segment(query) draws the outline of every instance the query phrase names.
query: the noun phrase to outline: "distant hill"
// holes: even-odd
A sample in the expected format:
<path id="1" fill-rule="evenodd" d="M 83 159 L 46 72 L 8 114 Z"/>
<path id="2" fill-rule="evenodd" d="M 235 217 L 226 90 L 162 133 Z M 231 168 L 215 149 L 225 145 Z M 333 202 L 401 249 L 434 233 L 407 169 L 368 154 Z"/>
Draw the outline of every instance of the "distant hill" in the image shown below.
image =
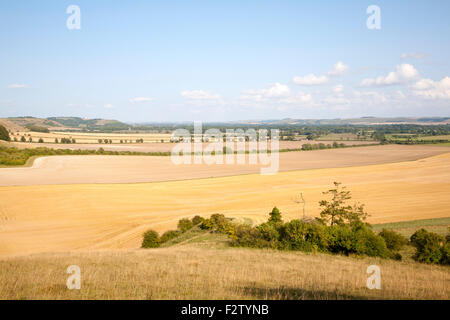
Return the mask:
<path id="1" fill-rule="evenodd" d="M 0 119 L 0 121 L 9 124 L 5 127 L 10 127 L 14 131 L 22 131 L 33 126 L 37 126 L 46 128 L 52 131 L 77 130 L 88 130 L 111 131 L 127 130 L 132 126 L 116 120 L 94 119 L 87 119 L 76 117 L 52 117 L 46 118 L 24 117 L 13 117 L 15 118 Z"/>

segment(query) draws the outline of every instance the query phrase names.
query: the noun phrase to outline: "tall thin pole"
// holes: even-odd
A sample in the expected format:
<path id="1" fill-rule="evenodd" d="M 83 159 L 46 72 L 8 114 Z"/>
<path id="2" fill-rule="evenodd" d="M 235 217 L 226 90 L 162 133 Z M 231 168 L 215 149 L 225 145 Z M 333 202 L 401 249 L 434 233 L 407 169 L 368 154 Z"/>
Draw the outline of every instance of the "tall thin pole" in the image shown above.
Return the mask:
<path id="1" fill-rule="evenodd" d="M 303 203 L 303 219 L 307 218 L 306 217 L 305 210 L 306 203 L 305 201 L 302 193 L 300 193 L 301 198 Z"/>

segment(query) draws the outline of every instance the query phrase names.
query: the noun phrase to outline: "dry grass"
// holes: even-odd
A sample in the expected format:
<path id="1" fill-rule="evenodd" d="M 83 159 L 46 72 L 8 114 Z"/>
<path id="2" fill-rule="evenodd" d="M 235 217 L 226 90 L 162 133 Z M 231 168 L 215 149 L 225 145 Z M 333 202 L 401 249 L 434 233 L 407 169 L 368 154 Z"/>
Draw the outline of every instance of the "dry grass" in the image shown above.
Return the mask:
<path id="1" fill-rule="evenodd" d="M 135 184 L 108 184 L 0 187 L 0 210 L 5 218 L 0 223 L 0 255 L 12 255 L 45 252 L 98 249 L 139 248 L 143 231 L 152 228 L 160 232 L 175 228 L 179 219 L 196 215 L 209 216 L 214 213 L 221 213 L 231 217 L 245 217 L 259 223 L 267 219 L 267 214 L 273 206 L 278 206 L 286 220 L 300 217 L 301 208 L 292 201 L 302 191 L 307 201 L 307 214 L 313 216 L 319 213 L 318 201 L 324 198 L 322 191 L 329 189 L 333 181 L 340 181 L 353 192 L 354 199 L 366 204 L 367 211 L 371 214 L 368 222 L 379 223 L 450 217 L 450 153 L 416 161 L 357 167 L 284 172 L 271 176 L 251 175 L 167 182 Z"/>
<path id="2" fill-rule="evenodd" d="M 405 263 L 373 258 L 352 258 L 319 254 L 310 254 L 249 249 L 201 249 L 193 247 L 175 247 L 175 248 L 51 254 L 12 258 L 0 260 L 0 297 L 4 299 L 450 299 L 450 273 L 448 267 L 432 266 L 409 262 Z M 81 290 L 68 290 L 65 284 L 68 276 L 65 271 L 69 265 L 77 265 L 81 267 L 82 284 Z M 366 267 L 373 264 L 381 267 L 381 290 L 370 290 L 366 288 Z"/>

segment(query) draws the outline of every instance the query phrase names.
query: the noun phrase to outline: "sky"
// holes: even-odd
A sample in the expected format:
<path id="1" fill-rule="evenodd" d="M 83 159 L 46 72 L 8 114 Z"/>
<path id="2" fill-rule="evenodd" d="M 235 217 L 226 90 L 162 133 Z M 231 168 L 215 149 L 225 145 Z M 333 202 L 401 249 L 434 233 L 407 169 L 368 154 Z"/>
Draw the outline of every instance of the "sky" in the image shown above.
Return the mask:
<path id="1" fill-rule="evenodd" d="M 0 117 L 27 116 L 43 117 L 68 116 L 115 119 L 128 122 L 207 121 L 255 120 L 293 118 L 309 119 L 346 118 L 365 116 L 450 116 L 450 23 L 448 16 L 450 1 L 379 0 L 363 1 L 289 1 L 285 0 L 269 1 L 224 1 L 135 1 L 91 0 L 49 1 L 1 0 L 0 8 Z M 379 19 L 367 8 L 372 5 L 379 7 Z M 68 8 L 74 5 L 79 8 L 79 16 Z"/>

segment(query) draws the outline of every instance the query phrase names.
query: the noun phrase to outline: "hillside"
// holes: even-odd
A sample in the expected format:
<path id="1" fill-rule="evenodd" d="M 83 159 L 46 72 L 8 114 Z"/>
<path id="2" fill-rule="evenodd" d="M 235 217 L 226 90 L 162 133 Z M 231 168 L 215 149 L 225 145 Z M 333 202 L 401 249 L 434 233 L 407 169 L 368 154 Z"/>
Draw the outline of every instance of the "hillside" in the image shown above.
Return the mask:
<path id="1" fill-rule="evenodd" d="M 226 238 L 222 235 L 203 233 L 199 236 L 166 248 L 105 251 L 87 251 L 51 253 L 0 259 L 0 296 L 5 299 L 211 299 L 419 299 L 450 299 L 448 267 L 422 264 L 411 260 L 399 261 L 365 257 L 349 257 L 337 255 L 255 249 L 231 248 L 226 244 Z M 65 283 L 68 276 L 65 271 L 72 264 L 80 265 L 82 277 L 81 290 L 67 290 Z M 371 265 L 378 265 L 381 270 L 381 290 L 369 290 L 366 286 L 367 277 L 366 268 Z"/>
<path id="2" fill-rule="evenodd" d="M 14 131 L 24 131 L 27 127 L 34 126 L 38 126 L 47 128 L 52 131 L 77 130 L 101 130 L 105 131 L 126 130 L 131 126 L 116 120 L 94 119 L 85 119 L 77 117 L 54 117 L 46 118 L 24 117 L 12 117 L 14 118 L 0 119 L 0 123 L 3 122 L 7 123 L 10 128 Z"/>

